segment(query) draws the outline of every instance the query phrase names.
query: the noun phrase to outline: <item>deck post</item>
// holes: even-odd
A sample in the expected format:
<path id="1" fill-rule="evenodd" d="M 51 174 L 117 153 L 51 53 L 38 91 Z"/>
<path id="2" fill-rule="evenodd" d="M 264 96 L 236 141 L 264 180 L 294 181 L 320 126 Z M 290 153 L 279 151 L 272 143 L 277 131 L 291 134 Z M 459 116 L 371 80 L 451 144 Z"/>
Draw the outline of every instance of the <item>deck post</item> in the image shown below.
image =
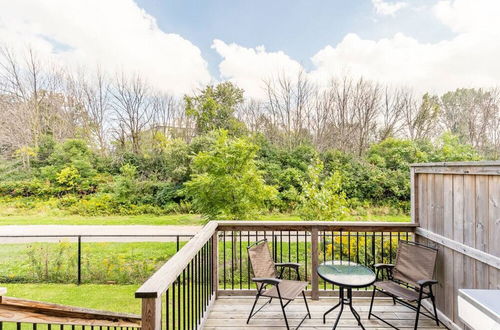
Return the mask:
<path id="1" fill-rule="evenodd" d="M 318 230 L 315 226 L 311 230 L 311 287 L 312 285 L 311 292 L 311 297 L 314 301 L 319 299 L 319 278 L 316 270 L 319 265 L 318 242 Z"/>
<path id="2" fill-rule="evenodd" d="M 142 317 L 141 330 L 157 330 L 161 329 L 161 325 L 162 319 L 161 320 L 162 304 L 161 297 L 154 298 L 142 298 Z"/>
<path id="3" fill-rule="evenodd" d="M 211 264 L 212 270 L 212 284 L 213 292 L 215 299 L 216 299 L 218 295 L 219 285 L 218 264 L 219 266 L 218 257 L 218 231 L 216 230 L 212 236 L 212 243 L 211 241 L 212 249 L 212 266 Z"/>

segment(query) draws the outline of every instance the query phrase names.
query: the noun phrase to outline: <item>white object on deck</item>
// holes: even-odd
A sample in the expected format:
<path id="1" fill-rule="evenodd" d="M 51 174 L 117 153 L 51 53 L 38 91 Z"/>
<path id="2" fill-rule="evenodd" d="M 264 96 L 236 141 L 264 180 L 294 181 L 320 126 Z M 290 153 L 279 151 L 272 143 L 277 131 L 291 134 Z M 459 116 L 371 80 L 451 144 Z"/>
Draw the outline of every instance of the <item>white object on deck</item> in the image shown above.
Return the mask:
<path id="1" fill-rule="evenodd" d="M 460 289 L 458 295 L 458 312 L 460 319 L 472 329 L 489 330 L 500 330 L 500 290 L 472 289 Z"/>

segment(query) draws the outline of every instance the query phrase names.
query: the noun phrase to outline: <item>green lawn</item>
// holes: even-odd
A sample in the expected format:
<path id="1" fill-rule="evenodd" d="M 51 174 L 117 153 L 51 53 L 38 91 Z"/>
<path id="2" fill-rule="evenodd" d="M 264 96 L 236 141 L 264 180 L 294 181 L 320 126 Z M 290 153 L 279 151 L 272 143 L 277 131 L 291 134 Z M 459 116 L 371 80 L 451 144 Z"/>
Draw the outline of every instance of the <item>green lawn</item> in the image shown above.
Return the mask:
<path id="1" fill-rule="evenodd" d="M 81 259 L 82 263 L 81 271 L 83 283 L 106 284 L 110 283 L 127 284 L 136 284 L 144 282 L 149 277 L 176 252 L 176 242 L 138 242 L 122 243 L 100 242 L 82 243 Z M 12 283 L 46 283 L 77 283 L 77 243 L 68 241 L 58 243 L 37 243 L 1 244 L 0 255 L 0 281 Z M 183 246 L 186 242 L 180 242 L 179 248 Z"/>
<path id="2" fill-rule="evenodd" d="M 159 216 L 153 215 L 121 216 L 82 216 L 74 215 L 52 216 L 40 214 L 34 215 L 16 215 L 0 216 L 0 225 L 96 225 L 202 225 L 206 222 L 200 215 L 192 214 L 179 214 Z M 354 221 L 378 221 L 401 222 L 406 222 L 410 221 L 410 217 L 406 215 L 366 215 L 362 216 L 350 216 L 345 220 Z M 288 221 L 301 220 L 297 215 L 283 214 L 262 215 L 262 220 Z"/>
<path id="3" fill-rule="evenodd" d="M 103 285 L 87 284 L 79 286 L 71 284 L 0 284 L 8 289 L 7 296 L 61 304 L 89 308 L 125 313 L 131 313 L 140 314 L 140 300 L 134 298 L 134 292 L 138 289 L 139 285 Z"/>

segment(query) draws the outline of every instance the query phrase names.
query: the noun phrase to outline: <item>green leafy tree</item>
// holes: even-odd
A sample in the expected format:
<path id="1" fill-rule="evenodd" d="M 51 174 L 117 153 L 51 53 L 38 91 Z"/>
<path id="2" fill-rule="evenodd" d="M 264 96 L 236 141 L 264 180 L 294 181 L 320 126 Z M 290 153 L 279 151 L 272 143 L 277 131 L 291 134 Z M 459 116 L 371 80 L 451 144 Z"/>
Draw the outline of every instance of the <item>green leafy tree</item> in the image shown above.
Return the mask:
<path id="1" fill-rule="evenodd" d="M 379 167 L 394 170 L 399 170 L 408 171 L 411 163 L 425 162 L 428 160 L 428 156 L 425 152 L 421 150 L 419 145 L 415 142 L 410 140 L 405 140 L 393 138 L 388 138 L 377 144 L 372 145 L 368 151 L 367 158 L 369 162 L 378 166 Z"/>
<path id="2" fill-rule="evenodd" d="M 46 162 L 51 165 L 45 166 L 40 169 L 42 178 L 49 181 L 54 185 L 63 191 L 84 194 L 90 193 L 95 191 L 98 185 L 97 174 L 94 164 L 94 156 L 92 152 L 88 147 L 85 141 L 76 139 L 71 139 L 55 146 L 54 150 Z"/>
<path id="3" fill-rule="evenodd" d="M 431 161 L 475 161 L 482 160 L 478 152 L 474 147 L 469 144 L 461 143 L 459 137 L 448 132 L 440 137 L 435 146 L 435 147 L 430 156 Z"/>
<path id="4" fill-rule="evenodd" d="M 347 211 L 347 201 L 345 197 L 345 193 L 341 190 L 341 176 L 339 172 L 335 172 L 322 180 L 322 174 L 324 167 L 322 162 L 317 160 L 315 164 L 309 167 L 308 174 L 308 180 L 302 181 L 302 193 L 300 196 L 300 205 L 297 211 L 303 220 L 318 220 L 331 221 L 344 219 Z"/>
<path id="5" fill-rule="evenodd" d="M 226 82 L 213 86 L 207 86 L 199 95 L 193 96 L 184 96 L 186 107 L 186 114 L 194 118 L 196 122 L 197 131 L 200 135 L 216 129 L 225 129 L 232 133 L 237 133 L 244 129 L 244 124 L 238 121 L 234 116 L 237 106 L 243 102 L 243 90 L 239 88 L 230 82 Z"/>
<path id="6" fill-rule="evenodd" d="M 213 144 L 209 150 L 199 152 L 194 158 L 192 164 L 193 173 L 190 180 L 185 183 L 184 193 L 192 202 L 194 207 L 208 219 L 248 219 L 256 216 L 267 207 L 265 203 L 273 198 L 276 193 L 274 188 L 265 184 L 261 173 L 257 168 L 255 160 L 258 147 L 246 138 L 230 138 L 226 130 L 212 132 Z"/>

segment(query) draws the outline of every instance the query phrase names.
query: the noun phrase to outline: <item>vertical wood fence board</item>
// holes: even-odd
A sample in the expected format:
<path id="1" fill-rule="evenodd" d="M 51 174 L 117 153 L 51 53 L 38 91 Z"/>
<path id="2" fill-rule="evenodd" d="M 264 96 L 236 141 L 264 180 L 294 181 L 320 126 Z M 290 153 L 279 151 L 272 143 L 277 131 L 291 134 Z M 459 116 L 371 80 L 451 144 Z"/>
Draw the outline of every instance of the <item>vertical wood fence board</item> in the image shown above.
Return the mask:
<path id="1" fill-rule="evenodd" d="M 490 223 L 488 239 L 489 242 L 488 247 L 488 253 L 492 254 L 496 256 L 500 256 L 500 194 L 495 192 L 500 192 L 500 176 L 492 176 L 489 180 L 489 190 L 490 194 L 488 200 L 489 206 L 488 210 Z M 489 283 L 488 287 L 492 289 L 500 289 L 500 270 L 496 269 L 493 267 L 489 267 Z"/>
<path id="2" fill-rule="evenodd" d="M 454 292 L 453 288 L 454 278 L 454 255 L 453 250 L 446 248 L 444 250 L 444 296 L 445 302 L 444 310 L 446 315 L 453 315 L 454 311 Z M 443 181 L 443 223 L 444 221 L 443 235 L 450 238 L 453 237 L 453 201 L 454 197 L 453 182 L 453 175 L 445 175 Z"/>
<path id="3" fill-rule="evenodd" d="M 433 199 L 434 203 L 432 219 L 433 225 L 431 230 L 436 233 L 442 235 L 444 230 L 444 216 L 443 211 L 444 209 L 443 204 L 444 200 L 443 191 L 443 184 L 444 176 L 440 174 L 432 176 L 434 177 L 433 184 Z M 438 281 L 436 288 L 436 301 L 439 309 L 444 310 L 445 308 L 445 294 L 444 285 L 446 280 L 444 274 L 444 247 L 438 246 L 439 250 L 436 268 L 436 278 Z"/>
<path id="4" fill-rule="evenodd" d="M 420 186 L 418 190 L 419 196 L 417 203 L 418 201 L 418 207 L 415 208 L 417 208 L 419 212 L 417 216 L 417 221 L 421 227 L 426 228 L 427 228 L 427 211 L 428 205 L 426 189 L 427 183 L 427 175 L 425 174 L 421 174 L 419 175 L 418 176 L 418 183 Z"/>
<path id="5" fill-rule="evenodd" d="M 475 210 L 476 212 L 475 203 L 475 176 L 469 176 L 465 175 L 464 180 L 464 244 L 473 247 L 475 246 Z M 464 257 L 464 269 L 468 271 L 464 271 L 464 288 L 475 288 L 475 261 L 468 257 Z"/>
<path id="6" fill-rule="evenodd" d="M 420 227 L 434 233 L 456 241 L 468 246 L 496 256 L 500 256 L 500 162 L 456 163 L 417 164 L 411 167 L 412 201 L 412 221 L 418 223 Z M 438 308 L 450 319 L 461 328 L 465 327 L 459 320 L 457 309 L 457 293 L 459 288 L 493 288 L 500 289 L 500 270 L 494 266 L 485 264 L 463 252 L 458 252 L 433 241 L 417 235 L 416 239 L 420 242 L 427 242 L 431 245 L 437 245 L 439 253 L 436 269 L 436 278 L 440 283 L 437 289 L 437 298 Z"/>
<path id="7" fill-rule="evenodd" d="M 478 176 L 476 179 L 476 200 L 475 202 L 476 206 L 475 217 L 476 221 L 475 226 L 475 247 L 480 250 L 487 252 L 488 250 L 488 219 L 489 215 L 488 208 L 489 207 L 488 203 L 489 185 L 488 186 L 489 176 Z M 488 288 L 489 284 L 488 273 L 488 266 L 481 262 L 475 261 L 476 275 L 475 281 L 476 279 L 475 287 L 483 289 Z"/>

